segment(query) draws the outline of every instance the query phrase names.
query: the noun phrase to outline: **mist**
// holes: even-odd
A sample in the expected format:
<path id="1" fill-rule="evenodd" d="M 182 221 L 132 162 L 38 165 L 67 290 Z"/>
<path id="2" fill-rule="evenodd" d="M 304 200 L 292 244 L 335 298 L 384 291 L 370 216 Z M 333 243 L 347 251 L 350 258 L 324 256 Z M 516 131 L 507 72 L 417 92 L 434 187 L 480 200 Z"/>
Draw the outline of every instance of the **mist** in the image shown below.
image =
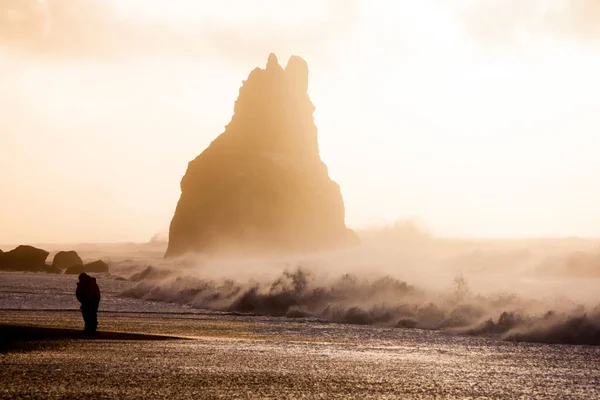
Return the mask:
<path id="1" fill-rule="evenodd" d="M 319 51 L 325 54 L 330 51 L 330 44 L 346 33 L 357 21 L 358 2 L 330 0 L 325 2 L 288 2 L 284 8 L 275 3 L 269 4 L 254 3 L 249 5 L 237 0 L 228 0 L 216 8 L 205 2 L 193 4 L 184 1 L 174 2 L 173 6 L 143 7 L 143 3 L 116 1 L 79 0 L 7 0 L 0 3 L 0 43 L 6 46 L 12 54 L 22 57 L 48 61 L 64 60 L 103 63 L 116 63 L 147 56 L 180 57 L 188 59 L 202 59 L 210 56 L 242 63 L 247 58 L 271 51 L 280 51 L 291 45 L 298 51 Z M 276 14 L 284 12 L 288 17 L 295 14 L 302 16 L 301 26 L 282 23 Z M 240 19 L 224 12 L 232 8 L 242 10 L 248 17 Z M 246 23 L 249 18 L 260 19 L 261 24 L 250 26 Z"/>
<path id="2" fill-rule="evenodd" d="M 533 0 L 489 0 L 491 1 L 471 2 L 462 9 L 462 16 L 471 35 L 485 44 L 507 45 L 519 47 L 536 45 L 536 39 L 545 38 L 564 40 L 583 45 L 597 45 L 600 38 L 600 28 L 597 22 L 600 15 L 600 4 L 594 0 L 559 0 L 555 1 Z"/>
<path id="3" fill-rule="evenodd" d="M 362 246 L 346 250 L 292 256 L 240 258 L 210 258 L 190 255 L 168 260 L 125 253 L 125 248 L 110 263 L 112 273 L 137 283 L 120 296 L 183 304 L 195 309 L 229 314 L 273 316 L 340 323 L 432 330 L 474 335 L 497 336 L 505 340 L 579 344 L 599 344 L 600 324 L 600 300 L 597 289 L 600 272 L 600 247 L 598 241 L 581 239 L 493 240 L 464 240 L 439 238 L 415 223 L 410 221 L 360 232 Z"/>

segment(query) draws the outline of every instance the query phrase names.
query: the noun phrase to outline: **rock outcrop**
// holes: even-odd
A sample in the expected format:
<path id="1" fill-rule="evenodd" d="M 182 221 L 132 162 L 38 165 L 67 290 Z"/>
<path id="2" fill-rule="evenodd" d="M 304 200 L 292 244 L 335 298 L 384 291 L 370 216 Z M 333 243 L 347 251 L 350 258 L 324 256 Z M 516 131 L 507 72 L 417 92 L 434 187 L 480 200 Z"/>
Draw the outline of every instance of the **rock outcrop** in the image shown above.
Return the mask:
<path id="1" fill-rule="evenodd" d="M 68 269 L 63 273 L 68 274 L 79 274 L 84 272 L 87 273 L 109 273 L 109 267 L 104 261 L 99 260 L 79 266 L 74 266 Z"/>
<path id="2" fill-rule="evenodd" d="M 11 251 L 0 253 L 0 270 L 7 271 L 46 272 L 47 267 L 46 266 L 45 261 L 49 254 L 47 251 L 31 246 L 25 245 L 21 245 Z"/>
<path id="3" fill-rule="evenodd" d="M 327 168 L 320 158 L 317 129 L 313 117 L 314 107 L 308 95 L 308 66 L 301 57 L 292 56 L 284 70 L 279 64 L 274 54 L 270 54 L 266 69 L 255 68 L 243 84 L 234 107 L 234 115 L 224 131 L 197 158 L 190 162 L 181 183 L 181 196 L 170 226 L 169 241 L 166 257 L 180 255 L 188 252 L 237 254 L 309 251 L 333 248 L 358 242 L 357 236 L 345 226 L 345 209 L 339 185 L 329 178 Z"/>
<path id="4" fill-rule="evenodd" d="M 72 251 L 61 251 L 56 254 L 53 259 L 52 265 L 56 268 L 63 270 L 70 269 L 68 268 L 74 267 L 83 266 L 83 262 L 81 258 L 76 251 L 70 250 Z"/>

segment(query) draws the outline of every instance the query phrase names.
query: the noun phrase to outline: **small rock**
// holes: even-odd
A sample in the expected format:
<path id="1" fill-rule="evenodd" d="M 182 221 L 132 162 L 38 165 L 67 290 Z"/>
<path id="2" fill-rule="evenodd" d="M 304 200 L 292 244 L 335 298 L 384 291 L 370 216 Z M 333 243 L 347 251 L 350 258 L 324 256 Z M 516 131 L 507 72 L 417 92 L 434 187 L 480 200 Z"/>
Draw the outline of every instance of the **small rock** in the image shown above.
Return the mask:
<path id="1" fill-rule="evenodd" d="M 0 253 L 0 270 L 9 271 L 44 272 L 46 267 L 45 261 L 50 252 L 45 251 L 45 250 L 26 245 L 21 245 L 10 251 Z"/>
<path id="2" fill-rule="evenodd" d="M 54 257 L 52 265 L 58 269 L 64 270 L 68 269 L 72 267 L 79 267 L 83 266 L 83 262 L 81 258 L 76 251 L 59 251 Z"/>
<path id="3" fill-rule="evenodd" d="M 64 274 L 79 274 L 84 272 L 87 273 L 108 273 L 109 269 L 108 265 L 104 262 L 100 260 L 79 266 L 72 267 L 66 270 Z"/>

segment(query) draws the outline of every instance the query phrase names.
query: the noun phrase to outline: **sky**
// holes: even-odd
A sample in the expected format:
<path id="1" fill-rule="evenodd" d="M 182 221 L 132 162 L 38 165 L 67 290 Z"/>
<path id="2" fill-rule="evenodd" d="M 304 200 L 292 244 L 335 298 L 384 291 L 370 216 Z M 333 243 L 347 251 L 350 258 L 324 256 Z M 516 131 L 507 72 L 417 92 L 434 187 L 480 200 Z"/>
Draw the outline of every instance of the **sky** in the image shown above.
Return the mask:
<path id="1" fill-rule="evenodd" d="M 165 236 L 180 193 L 179 184 L 187 166 L 228 124 L 240 85 L 254 67 L 264 67 L 269 53 L 275 52 L 283 65 L 292 53 L 306 58 L 310 71 L 309 93 L 315 105 L 321 156 L 345 198 L 347 226 L 360 229 L 404 219 L 415 219 L 440 236 L 479 237 L 600 236 L 600 187 L 597 183 L 600 172 L 600 114 L 598 110 L 600 85 L 600 3 L 596 0 L 256 0 L 3 0 L 0 6 L 0 243 L 59 243 L 145 241 L 156 234 Z"/>

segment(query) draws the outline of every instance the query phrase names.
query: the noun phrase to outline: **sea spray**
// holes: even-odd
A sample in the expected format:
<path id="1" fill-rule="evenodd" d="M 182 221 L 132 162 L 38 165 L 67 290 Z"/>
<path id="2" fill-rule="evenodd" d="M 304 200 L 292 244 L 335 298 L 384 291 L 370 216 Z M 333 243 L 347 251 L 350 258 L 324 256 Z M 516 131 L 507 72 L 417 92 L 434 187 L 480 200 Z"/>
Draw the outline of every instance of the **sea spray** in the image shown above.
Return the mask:
<path id="1" fill-rule="evenodd" d="M 135 286 L 123 292 L 120 296 L 184 304 L 198 309 L 293 318 L 310 318 L 342 323 L 436 330 L 475 335 L 490 335 L 509 340 L 580 344 L 598 344 L 600 328 L 599 298 L 596 289 L 596 277 L 569 276 L 568 268 L 558 277 L 556 267 L 546 273 L 540 272 L 540 267 L 550 260 L 569 259 L 570 247 L 561 253 L 544 245 L 537 246 L 529 244 L 525 252 L 522 245 L 495 243 L 485 246 L 480 243 L 450 243 L 436 239 L 428 241 L 426 249 L 412 242 L 410 246 L 364 245 L 358 249 L 282 258 L 226 259 L 213 260 L 190 255 L 172 260 L 142 260 L 135 272 L 128 263 L 126 278 L 136 282 Z M 110 265 L 118 274 L 119 262 Z"/>

